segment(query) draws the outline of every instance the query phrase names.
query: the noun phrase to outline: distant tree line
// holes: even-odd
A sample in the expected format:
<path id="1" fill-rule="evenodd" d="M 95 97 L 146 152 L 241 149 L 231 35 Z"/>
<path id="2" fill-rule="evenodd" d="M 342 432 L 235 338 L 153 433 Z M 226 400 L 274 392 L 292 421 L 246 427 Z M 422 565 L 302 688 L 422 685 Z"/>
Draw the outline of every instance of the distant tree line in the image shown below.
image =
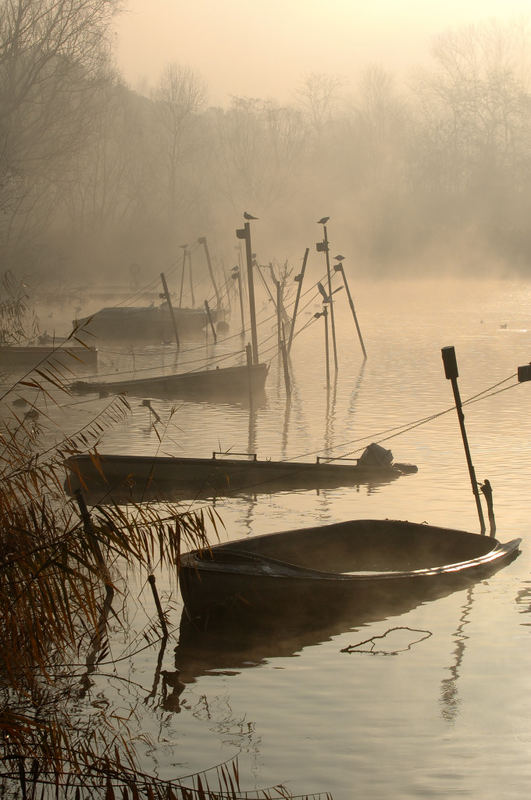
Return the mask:
<path id="1" fill-rule="evenodd" d="M 107 0 L 4 0 L 0 4 L 0 254 L 6 270 L 55 276 L 126 276 L 133 261 L 150 277 L 178 257 L 180 245 L 203 235 L 213 235 L 232 260 L 235 227 L 247 207 L 271 227 L 270 256 L 284 257 L 286 249 L 293 249 L 302 221 L 330 215 L 341 233 L 341 247 L 372 276 L 399 269 L 411 273 L 432 273 L 443 267 L 465 274 L 495 269 L 531 273 L 531 102 L 528 64 L 531 53 L 529 33 L 525 23 L 503 24 L 494 21 L 442 34 L 434 43 L 432 63 L 399 86 L 395 78 L 380 67 L 370 67 L 346 81 L 318 73 L 306 76 L 288 105 L 257 98 L 234 97 L 228 107 L 211 107 L 203 80 L 188 66 L 168 64 L 154 90 L 144 94 L 130 90 L 111 64 L 110 25 L 118 4 Z M 299 241 L 300 254 L 309 242 Z"/>

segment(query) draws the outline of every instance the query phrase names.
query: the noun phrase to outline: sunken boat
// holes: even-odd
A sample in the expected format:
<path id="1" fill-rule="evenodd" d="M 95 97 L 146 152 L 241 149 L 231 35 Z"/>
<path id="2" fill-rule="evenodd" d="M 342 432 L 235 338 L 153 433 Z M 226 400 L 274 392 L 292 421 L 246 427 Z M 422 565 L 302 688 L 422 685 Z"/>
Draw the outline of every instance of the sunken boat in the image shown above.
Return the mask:
<path id="1" fill-rule="evenodd" d="M 187 497 L 215 497 L 242 494 L 269 494 L 277 492 L 383 484 L 404 475 L 418 472 L 418 466 L 411 464 L 394 462 L 391 451 L 373 443 L 366 447 L 360 458 L 318 458 L 312 462 L 261 460 L 254 454 L 228 454 L 215 451 L 210 458 L 84 453 L 73 455 L 65 461 L 68 472 L 67 488 L 88 490 L 117 502 L 136 501 L 146 499 L 173 499 Z"/>
<path id="2" fill-rule="evenodd" d="M 308 616 L 325 612 L 332 617 L 348 609 L 359 614 L 373 607 L 423 601 L 449 593 L 486 577 L 510 562 L 518 553 L 521 540 L 516 538 L 503 544 L 492 536 L 407 521 L 370 519 L 349 521 L 262 535 L 216 545 L 184 554 L 180 563 L 180 587 L 186 613 L 199 624 L 211 619 L 237 616 L 243 619 L 273 619 L 282 627 L 286 613 Z"/>
<path id="3" fill-rule="evenodd" d="M 265 363 L 254 364 L 201 370 L 139 378 L 130 378 L 118 381 L 75 381 L 69 386 L 72 392 L 81 394 L 96 393 L 101 395 L 122 394 L 135 397 L 172 398 L 187 400 L 206 400 L 231 401 L 248 398 L 250 394 L 259 396 L 264 393 L 268 367 Z"/>
<path id="4" fill-rule="evenodd" d="M 157 305 L 132 307 L 120 306 L 103 308 L 91 315 L 72 321 L 75 329 L 82 328 L 97 338 L 114 340 L 159 341 L 171 341 L 175 336 L 172 317 L 167 303 Z M 205 308 L 173 307 L 173 314 L 179 334 L 185 337 L 199 336 L 211 322 L 216 323 L 224 319 L 224 314 L 217 309 L 209 309 L 210 320 Z"/>

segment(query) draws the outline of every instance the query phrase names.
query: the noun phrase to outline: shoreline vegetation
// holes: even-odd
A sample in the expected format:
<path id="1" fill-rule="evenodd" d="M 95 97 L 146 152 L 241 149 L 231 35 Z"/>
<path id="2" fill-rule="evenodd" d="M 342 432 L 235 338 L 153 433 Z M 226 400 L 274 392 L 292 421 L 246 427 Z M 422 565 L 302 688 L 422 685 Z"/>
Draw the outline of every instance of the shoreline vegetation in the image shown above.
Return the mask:
<path id="1" fill-rule="evenodd" d="M 113 669 L 113 654 L 108 640 L 113 628 L 127 627 L 128 569 L 145 576 L 153 591 L 152 616 L 136 635 L 151 645 L 171 640 L 169 613 L 158 598 L 153 564 L 178 573 L 181 550 L 208 546 L 207 529 L 216 533 L 222 522 L 213 508 L 187 514 L 174 504 L 135 504 L 127 507 L 109 506 L 87 509 L 81 492 L 73 499 L 65 496 L 63 463 L 66 456 L 94 446 L 107 428 L 126 419 L 130 408 L 124 396 L 113 397 L 92 421 L 47 451 L 40 451 L 39 436 L 43 422 L 35 413 L 37 402 L 17 404 L 26 389 L 41 399 L 39 405 L 57 402 L 57 396 L 68 392 L 66 375 L 54 368 L 53 357 L 13 383 L 0 397 L 6 409 L 0 431 L 0 570 L 1 647 L 0 668 L 0 796 L 40 799 L 55 796 L 77 800 L 84 797 L 157 799 L 187 798 L 294 797 L 281 786 L 246 793 L 240 788 L 237 759 L 183 780 L 162 779 L 142 771 L 135 749 L 148 739 L 134 727 L 134 719 L 102 706 L 96 714 L 90 712 L 91 687 L 101 664 L 105 674 Z M 56 348 L 67 351 L 69 340 L 83 341 L 75 332 Z"/>

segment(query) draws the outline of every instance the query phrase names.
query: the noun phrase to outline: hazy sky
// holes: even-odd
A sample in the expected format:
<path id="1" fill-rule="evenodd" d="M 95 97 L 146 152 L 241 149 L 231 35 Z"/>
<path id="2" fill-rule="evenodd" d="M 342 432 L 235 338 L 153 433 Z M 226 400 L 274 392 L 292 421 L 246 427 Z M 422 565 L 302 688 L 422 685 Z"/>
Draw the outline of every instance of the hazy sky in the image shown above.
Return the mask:
<path id="1" fill-rule="evenodd" d="M 166 63 L 175 62 L 191 67 L 202 75 L 208 86 L 210 102 L 225 104 L 232 95 L 276 98 L 286 102 L 305 76 L 311 72 L 327 73 L 349 81 L 363 66 L 378 64 L 403 73 L 411 64 L 427 63 L 433 37 L 447 29 L 494 19 L 506 21 L 531 17 L 531 0 L 350 0 L 185 0 L 125 0 L 125 10 L 116 25 L 116 51 L 118 67 L 133 87 L 144 80 L 153 85 Z"/>

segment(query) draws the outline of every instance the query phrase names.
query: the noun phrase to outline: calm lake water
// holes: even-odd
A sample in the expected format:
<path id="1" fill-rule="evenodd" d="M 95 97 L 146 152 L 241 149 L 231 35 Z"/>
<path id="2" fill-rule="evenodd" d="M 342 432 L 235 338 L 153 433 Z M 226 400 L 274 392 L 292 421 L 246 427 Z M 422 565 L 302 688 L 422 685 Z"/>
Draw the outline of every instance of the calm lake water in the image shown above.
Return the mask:
<path id="1" fill-rule="evenodd" d="M 158 572 L 157 581 L 165 602 L 170 604 L 174 636 L 161 655 L 159 645 L 147 647 L 139 634 L 154 607 L 143 576 L 128 576 L 137 601 L 129 609 L 131 629 L 126 638 L 117 634 L 112 654 L 122 660 L 95 676 L 91 699 L 95 709 L 108 702 L 124 715 L 135 710 L 129 722 L 132 732 L 148 734 L 152 745 L 139 745 L 144 769 L 173 779 L 238 757 L 242 788 L 250 790 L 282 783 L 295 794 L 329 791 L 336 800 L 406 798 L 522 798 L 531 792 L 531 553 L 529 534 L 529 500 L 531 493 L 531 383 L 517 384 L 516 368 L 531 361 L 531 285 L 511 282 L 365 283 L 351 285 L 368 356 L 365 363 L 346 299 L 338 294 L 336 313 L 339 369 L 329 391 L 326 386 L 323 321 L 317 320 L 295 339 L 292 351 L 293 393 L 288 403 L 277 359 L 272 360 L 266 387 L 266 402 L 251 414 L 246 406 L 152 401 L 163 422 L 156 437 L 149 410 L 135 399 L 128 420 L 106 433 L 99 451 L 210 456 L 214 450 L 257 453 L 262 458 L 314 458 L 316 454 L 357 455 L 371 441 L 382 442 L 398 461 L 417 463 L 419 471 L 384 485 L 218 499 L 215 506 L 223 521 L 222 540 L 355 518 L 394 518 L 480 531 L 455 410 L 418 425 L 418 421 L 453 408 L 453 394 L 442 365 L 441 347 L 455 345 L 462 400 L 486 393 L 464 409 L 467 432 L 478 480 L 491 480 L 499 540 L 523 537 L 521 556 L 503 570 L 471 588 L 376 622 L 357 620 L 314 634 L 287 635 L 279 619 L 278 633 L 247 652 L 237 636 L 212 649 L 209 664 L 175 663 L 181 607 L 174 577 Z M 150 348 L 149 355 L 100 344 L 100 373 L 172 364 L 172 348 Z M 75 428 L 106 402 L 98 398 L 76 399 L 48 412 L 58 428 Z M 238 337 L 215 345 L 197 344 L 189 359 L 242 348 Z M 264 360 L 270 360 L 275 342 L 273 318 L 259 326 Z M 373 652 L 344 653 L 341 649 L 376 636 Z M 321 308 L 317 300 L 302 311 L 301 324 Z M 258 318 L 268 318 L 273 310 L 264 300 Z M 157 677 L 158 657 L 167 680 Z"/>

